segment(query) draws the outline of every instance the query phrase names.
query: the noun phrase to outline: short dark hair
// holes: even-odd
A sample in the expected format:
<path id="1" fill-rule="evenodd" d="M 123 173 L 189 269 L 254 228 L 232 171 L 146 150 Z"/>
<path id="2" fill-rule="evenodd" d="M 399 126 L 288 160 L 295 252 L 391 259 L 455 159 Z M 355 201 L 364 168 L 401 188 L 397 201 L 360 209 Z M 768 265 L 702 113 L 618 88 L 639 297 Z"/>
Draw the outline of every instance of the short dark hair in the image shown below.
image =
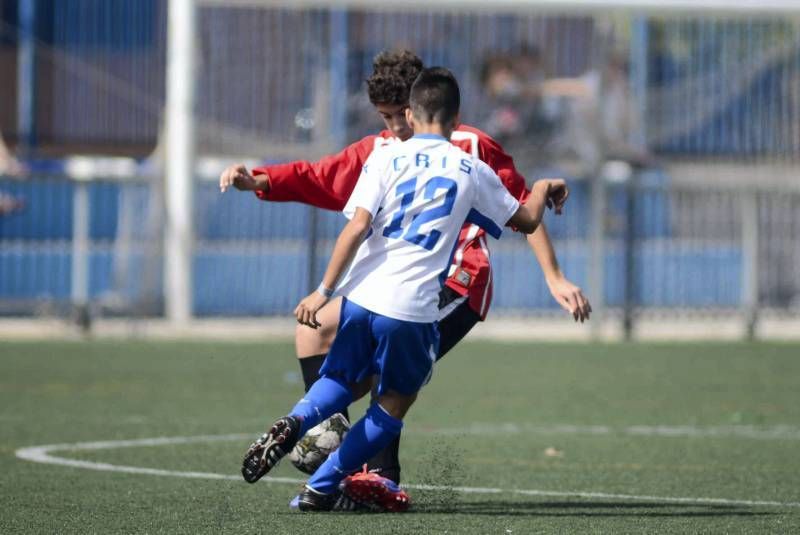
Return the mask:
<path id="1" fill-rule="evenodd" d="M 428 123 L 438 123 L 442 125 L 449 125 L 454 122 L 459 111 L 460 105 L 460 92 L 458 84 L 453 74 L 444 67 L 433 67 L 427 69 L 423 69 L 411 88 L 410 95 L 410 107 L 412 112 L 417 120 Z"/>
<path id="2" fill-rule="evenodd" d="M 422 60 L 415 54 L 408 50 L 383 51 L 376 56 L 373 61 L 373 74 L 366 80 L 369 99 L 373 105 L 383 104 L 402 105 L 408 105 L 410 89 L 415 80 L 424 67 Z"/>

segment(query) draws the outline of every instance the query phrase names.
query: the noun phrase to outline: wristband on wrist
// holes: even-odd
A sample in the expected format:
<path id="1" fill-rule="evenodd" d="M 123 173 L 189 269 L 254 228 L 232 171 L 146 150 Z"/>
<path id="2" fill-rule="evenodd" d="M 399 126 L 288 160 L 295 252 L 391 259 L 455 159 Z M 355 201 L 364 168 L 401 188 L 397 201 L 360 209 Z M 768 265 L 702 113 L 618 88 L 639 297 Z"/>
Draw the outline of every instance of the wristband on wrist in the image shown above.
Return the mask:
<path id="1" fill-rule="evenodd" d="M 320 283 L 320 284 L 317 289 L 317 292 L 323 296 L 327 298 L 331 298 L 334 294 L 334 290 L 326 287 L 323 283 Z"/>

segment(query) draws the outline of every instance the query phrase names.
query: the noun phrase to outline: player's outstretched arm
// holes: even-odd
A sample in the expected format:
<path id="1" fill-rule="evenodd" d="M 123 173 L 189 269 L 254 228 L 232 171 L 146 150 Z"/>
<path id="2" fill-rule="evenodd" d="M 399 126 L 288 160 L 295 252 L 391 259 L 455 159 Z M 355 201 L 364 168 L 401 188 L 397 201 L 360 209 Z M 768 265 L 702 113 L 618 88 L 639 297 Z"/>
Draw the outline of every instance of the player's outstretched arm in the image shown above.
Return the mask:
<path id="1" fill-rule="evenodd" d="M 295 161 L 253 168 L 252 174 L 256 180 L 266 180 L 267 189 L 255 191 L 256 196 L 263 201 L 284 202 L 297 202 L 329 210 L 342 211 L 360 176 L 363 165 L 376 145 L 376 136 L 368 136 L 350 145 L 338 153 L 326 156 L 316 162 L 306 161 Z"/>
<path id="2" fill-rule="evenodd" d="M 352 219 L 345 225 L 336 242 L 322 282 L 319 288 L 301 301 L 293 312 L 299 323 L 315 329 L 321 325 L 317 320 L 316 315 L 317 311 L 324 306 L 333 294 L 335 288 L 340 278 L 353 259 L 358 249 L 368 232 L 372 221 L 372 216 L 370 212 L 358 206 Z"/>
<path id="3" fill-rule="evenodd" d="M 561 271 L 551 242 L 545 228 L 541 223 L 541 217 L 545 206 L 553 208 L 557 214 L 561 213 L 569 193 L 563 179 L 546 179 L 536 183 L 526 204 L 520 207 L 521 212 L 524 208 L 530 211 L 532 216 L 539 215 L 539 224 L 534 231 L 528 235 L 527 239 L 537 258 L 543 270 L 548 287 L 555 300 L 573 316 L 574 320 L 583 322 L 590 318 L 591 306 L 588 300 L 583 294 L 580 288 L 568 280 Z"/>
<path id="4" fill-rule="evenodd" d="M 221 173 L 219 184 L 222 193 L 232 186 L 240 190 L 253 191 L 259 199 L 266 201 L 287 202 L 298 202 L 325 209 L 338 211 L 343 209 L 359 178 L 364 162 L 375 146 L 375 136 L 368 136 L 335 154 L 327 156 L 316 162 L 298 160 L 279 164 L 256 167 L 251 172 L 242 164 L 231 165 Z"/>
<path id="5" fill-rule="evenodd" d="M 527 241 L 534 252 L 543 271 L 547 285 L 553 298 L 568 312 L 572 315 L 576 322 L 588 320 L 592 309 L 588 300 L 584 295 L 580 287 L 568 280 L 561 270 L 546 228 L 542 222 L 535 232 L 527 236 Z"/>
<path id="6" fill-rule="evenodd" d="M 269 181 L 267 176 L 263 175 L 256 177 L 250 174 L 245 165 L 241 164 L 234 164 L 225 169 L 220 175 L 219 184 L 220 190 L 223 194 L 228 188 L 233 187 L 242 191 L 258 191 L 269 192 Z"/>
<path id="7" fill-rule="evenodd" d="M 591 306 L 579 287 L 567 279 L 561 271 L 553 246 L 544 223 L 540 222 L 536 230 L 527 236 L 527 240 L 541 267 L 553 298 L 578 321 L 582 322 L 590 317 Z M 516 169 L 511 156 L 507 154 L 499 144 L 489 136 L 480 135 L 481 142 L 479 148 L 482 159 L 496 172 L 507 189 L 516 198 L 523 202 L 528 194 L 525 188 L 525 180 Z"/>

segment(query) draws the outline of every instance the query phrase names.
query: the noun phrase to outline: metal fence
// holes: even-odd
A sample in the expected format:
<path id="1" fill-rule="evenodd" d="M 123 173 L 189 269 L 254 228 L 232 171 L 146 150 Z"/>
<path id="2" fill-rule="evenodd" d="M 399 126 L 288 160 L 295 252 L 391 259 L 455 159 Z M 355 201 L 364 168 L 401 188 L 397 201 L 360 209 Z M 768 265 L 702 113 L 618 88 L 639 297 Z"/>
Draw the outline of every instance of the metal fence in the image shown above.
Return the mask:
<path id="1" fill-rule="evenodd" d="M 192 80 L 198 176 L 192 196 L 191 311 L 194 316 L 282 315 L 317 281 L 342 217 L 297 205 L 265 204 L 246 194 L 219 195 L 212 180 L 225 164 L 210 157 L 244 156 L 258 162 L 316 158 L 382 127 L 363 91 L 374 55 L 385 48 L 411 46 L 427 63 L 451 67 L 462 85 L 463 120 L 485 130 L 501 142 L 528 178 L 554 173 L 569 178 L 573 193 L 565 216 L 547 219 L 565 273 L 589 292 L 598 309 L 622 316 L 628 326 L 647 314 L 741 316 L 753 328 L 762 310 L 797 316 L 800 308 L 800 25 L 797 15 L 653 12 L 544 11 L 526 1 L 503 12 L 407 9 L 384 2 L 343 9 L 300 8 L 289 2 L 197 0 L 197 26 L 190 48 L 196 67 Z M 94 315 L 149 316 L 165 314 L 165 232 L 164 123 L 168 14 L 167 0 L 72 0 L 68 3 L 0 0 L 0 125 L 4 138 L 20 147 L 32 172 L 25 178 L 0 177 L 0 315 L 66 314 L 75 307 L 84 322 Z M 493 244 L 496 288 L 493 315 L 548 314 L 557 311 L 529 249 L 517 236 Z M 509 64 L 522 87 L 538 87 L 535 107 L 509 97 L 508 91 L 492 89 L 488 73 Z M 136 160 L 74 160 L 75 152 L 128 155 Z M 607 163 L 619 158 L 634 166 L 633 176 L 606 173 Z M 614 135 L 626 143 L 621 150 L 608 141 Z"/>
<path id="2" fill-rule="evenodd" d="M 573 181 L 570 202 L 563 217 L 548 216 L 547 224 L 566 275 L 585 288 L 591 287 L 591 275 L 600 277 L 603 292 L 592 296 L 597 304 L 626 315 L 633 323 L 639 315 L 654 312 L 679 317 L 689 311 L 718 316 L 736 314 L 755 322 L 759 310 L 766 308 L 797 316 L 800 311 L 800 189 L 750 186 L 713 187 L 701 184 L 664 184 L 653 171 L 624 184 Z M 0 218 L 0 309 L 5 314 L 67 313 L 73 306 L 87 306 L 92 315 L 152 316 L 163 313 L 161 188 L 159 180 L 72 180 L 61 177 L 38 177 L 25 181 L 0 180 L 0 190 L 21 200 L 25 206 Z M 220 195 L 213 181 L 202 181 L 195 190 L 195 243 L 193 257 L 193 313 L 197 316 L 283 315 L 287 313 L 321 275 L 332 244 L 344 221 L 342 215 L 293 204 L 265 203 L 246 193 Z M 490 244 L 495 275 L 494 315 L 546 314 L 557 310 L 526 241 L 509 231 L 501 240 Z M 592 217 L 592 188 L 600 185 L 605 208 L 599 221 Z M 601 226 L 600 243 L 595 243 L 594 226 Z"/>
<path id="3" fill-rule="evenodd" d="M 384 2 L 376 2 L 375 9 L 301 9 L 264 2 L 198 1 L 193 53 L 198 67 L 194 82 L 200 152 L 257 155 L 277 158 L 325 151 L 378 127 L 362 89 L 375 54 L 388 47 L 411 46 L 428 64 L 446 65 L 456 73 L 464 89 L 463 120 L 483 125 L 489 107 L 483 79 L 485 65 L 498 56 L 509 58 L 536 55 L 541 77 L 580 77 L 603 66 L 610 55 L 621 53 L 628 64 L 632 98 L 645 116 L 643 137 L 661 154 L 795 157 L 800 149 L 797 121 L 800 90 L 800 24 L 797 17 L 764 13 L 755 19 L 710 12 L 703 14 L 552 12 L 521 1 L 518 9 L 501 13 L 393 10 Z M 144 156 L 156 144 L 165 101 L 167 21 L 167 0 L 72 0 L 68 3 L 0 0 L 0 64 L 5 82 L 0 110 L 0 128 L 6 137 L 59 153 L 79 149 Z M 37 4 L 36 20 L 22 27 L 22 5 Z M 28 92 L 36 96 L 30 109 L 21 108 L 19 123 L 15 106 Z M 549 112 L 557 113 L 560 102 L 549 102 Z M 33 133 L 18 130 L 30 123 Z"/>

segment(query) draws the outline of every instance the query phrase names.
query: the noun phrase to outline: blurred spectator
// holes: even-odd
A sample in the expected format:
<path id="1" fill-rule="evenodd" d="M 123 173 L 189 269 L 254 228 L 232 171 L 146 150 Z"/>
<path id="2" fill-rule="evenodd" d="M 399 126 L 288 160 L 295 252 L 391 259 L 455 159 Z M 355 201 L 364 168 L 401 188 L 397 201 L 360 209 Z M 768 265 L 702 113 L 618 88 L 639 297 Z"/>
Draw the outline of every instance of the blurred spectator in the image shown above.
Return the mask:
<path id="1" fill-rule="evenodd" d="M 17 177 L 25 175 L 27 171 L 26 167 L 17 159 L 14 156 L 6 145 L 0 131 L 0 175 L 14 176 Z"/>
<path id="2" fill-rule="evenodd" d="M 513 138 L 521 135 L 524 130 L 525 115 L 522 109 L 523 100 L 522 89 L 522 83 L 514 69 L 513 61 L 508 57 L 500 55 L 494 55 L 485 59 L 481 69 L 481 82 L 488 104 L 484 110 L 486 117 L 483 122 L 485 130 L 502 144 L 506 144 Z"/>
<path id="3" fill-rule="evenodd" d="M 552 154 L 552 144 L 559 122 L 558 109 L 550 105 L 545 89 L 547 74 L 542 55 L 538 48 L 524 44 L 514 55 L 492 54 L 486 57 L 481 68 L 480 79 L 485 99 L 483 125 L 485 130 L 507 148 L 514 157 L 516 164 L 526 175 L 536 168 L 546 167 Z"/>
<path id="4" fill-rule="evenodd" d="M 5 176 L 20 177 L 26 174 L 27 170 L 23 164 L 17 160 L 5 144 L 0 132 L 0 176 Z M 24 206 L 24 201 L 0 190 L 0 216 L 4 216 L 20 209 Z"/>
<path id="5" fill-rule="evenodd" d="M 654 158 L 644 144 L 644 127 L 634 97 L 630 92 L 627 65 L 623 54 L 616 51 L 610 53 L 603 66 L 589 70 L 576 81 L 576 89 L 570 107 L 569 117 L 561 143 L 562 164 L 570 167 L 569 172 L 575 176 L 592 177 L 609 161 L 621 162 L 634 169 L 654 165 Z"/>

